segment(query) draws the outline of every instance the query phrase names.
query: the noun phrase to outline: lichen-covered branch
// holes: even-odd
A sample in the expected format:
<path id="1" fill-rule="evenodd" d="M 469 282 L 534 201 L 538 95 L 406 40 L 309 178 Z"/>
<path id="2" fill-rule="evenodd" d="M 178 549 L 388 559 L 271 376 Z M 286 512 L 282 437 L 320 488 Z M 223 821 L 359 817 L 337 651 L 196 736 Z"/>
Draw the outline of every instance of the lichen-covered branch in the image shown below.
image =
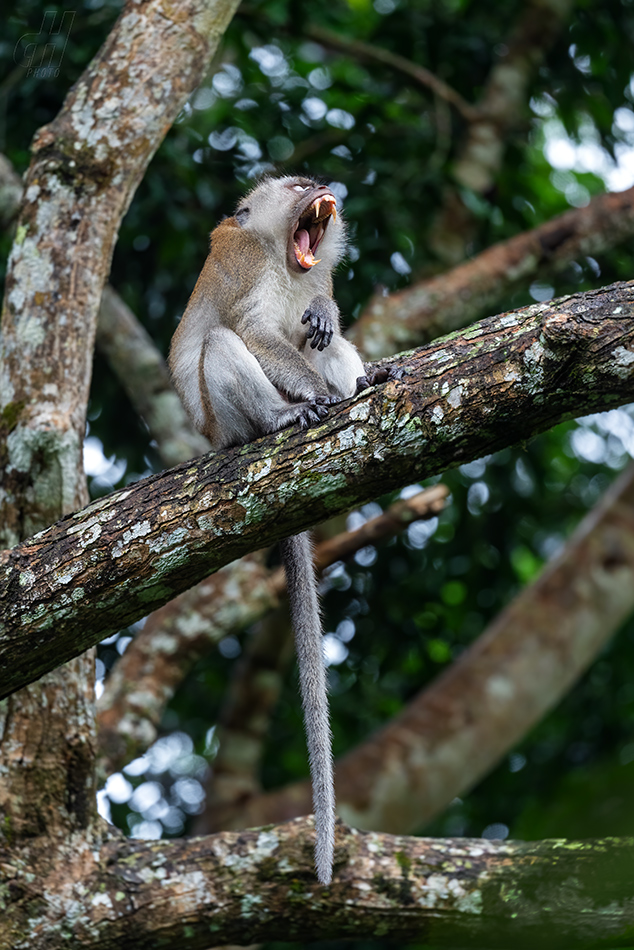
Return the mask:
<path id="1" fill-rule="evenodd" d="M 595 255 L 632 238 L 634 234 L 634 187 L 623 192 L 595 196 L 585 208 L 573 209 L 529 231 L 492 246 L 473 258 L 443 273 L 415 284 L 389 296 L 374 295 L 348 334 L 368 359 L 377 359 L 405 348 L 412 347 L 468 324 L 515 287 L 526 283 L 535 276 L 559 270 L 580 256 Z"/>
<path id="2" fill-rule="evenodd" d="M 566 693 L 634 610 L 634 466 L 630 466 L 608 491 L 602 502 L 585 517 L 563 550 L 531 585 L 524 589 L 447 671 L 414 698 L 400 715 L 336 763 L 338 812 L 345 820 L 361 826 L 403 834 L 424 826 L 456 797 L 469 791 Z M 310 811 L 311 793 L 308 782 L 300 782 L 241 803 L 240 809 L 225 809 L 222 816 L 224 828 L 280 821 Z M 210 820 L 205 830 L 217 828 Z"/>
<path id="3" fill-rule="evenodd" d="M 630 947 L 634 918 L 634 841 L 627 839 L 525 842 L 394 837 L 337 826 L 334 881 L 327 889 L 315 883 L 312 867 L 312 820 L 300 819 L 290 824 L 186 840 L 147 842 L 111 837 L 100 846 L 70 848 L 63 863 L 49 852 L 12 852 L 8 861 L 0 851 L 0 888 L 6 897 L 0 924 L 0 945 L 17 950 L 138 950 L 142 947 L 177 946 L 183 950 L 206 950 L 212 944 L 245 944 L 264 940 L 303 941 L 390 936 L 391 941 L 414 941 L 437 947 L 504 948 L 533 948 L 540 943 L 554 950 L 600 946 Z"/>
<path id="4" fill-rule="evenodd" d="M 397 360 L 404 376 L 358 395 L 333 409 L 324 423 L 307 431 L 285 431 L 232 450 L 186 464 L 123 489 L 70 516 L 4 554 L 0 572 L 2 696 L 86 648 L 106 633 L 141 617 L 234 558 L 393 489 L 530 437 L 573 415 L 625 403 L 634 397 L 634 283 L 628 282 L 494 317 Z"/>
<path id="5" fill-rule="evenodd" d="M 246 557 L 226 567 L 151 614 L 110 675 L 98 705 L 99 739 L 104 772 L 114 771 L 144 751 L 154 740 L 166 705 L 195 663 L 225 636 L 243 630 L 278 605 L 279 599 L 287 590 L 283 569 L 268 570 L 258 555 Z M 404 529 L 415 520 L 430 517 L 442 510 L 448 493 L 445 486 L 437 485 L 410 498 L 397 501 L 381 515 L 368 521 L 356 530 L 345 532 L 317 544 L 314 552 L 316 568 L 320 571 L 336 561 L 350 556 L 365 545 L 379 542 Z"/>

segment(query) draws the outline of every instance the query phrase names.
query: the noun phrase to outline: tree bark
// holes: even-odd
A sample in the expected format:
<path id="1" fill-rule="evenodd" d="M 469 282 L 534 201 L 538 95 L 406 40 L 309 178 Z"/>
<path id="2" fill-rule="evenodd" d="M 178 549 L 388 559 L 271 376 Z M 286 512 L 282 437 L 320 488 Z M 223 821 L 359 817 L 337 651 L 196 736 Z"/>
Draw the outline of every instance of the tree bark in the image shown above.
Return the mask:
<path id="1" fill-rule="evenodd" d="M 43 850 L 0 855 L 0 886 L 6 897 L 0 924 L 0 947 L 15 949 L 28 946 L 30 950 L 146 950 L 159 946 L 177 946 L 186 950 L 207 950 L 210 944 L 247 943 L 269 939 L 303 941 L 388 937 L 392 940 L 424 942 L 426 946 L 483 948 L 532 948 L 541 943 L 553 950 L 596 946 L 629 947 L 634 923 L 634 841 L 628 838 L 585 841 L 500 842 L 481 839 L 434 839 L 397 837 L 356 831 L 339 824 L 336 831 L 335 874 L 331 887 L 317 885 L 312 868 L 312 820 L 300 819 L 286 825 L 179 841 L 127 841 L 114 835 L 100 846 L 73 848 L 62 863 Z"/>
<path id="2" fill-rule="evenodd" d="M 581 412 L 597 411 L 632 400 L 634 392 L 634 282 L 629 282 L 488 319 L 464 332 L 399 358 L 405 378 L 376 387 L 337 407 L 325 423 L 307 432 L 280 433 L 222 454 L 215 454 L 130 486 L 59 522 L 3 555 L 0 583 L 2 609 L 0 659 L 5 671 L 1 695 L 6 695 L 85 649 L 111 631 L 140 618 L 222 565 L 264 544 L 307 528 L 318 521 L 394 489 L 527 438 Z"/>

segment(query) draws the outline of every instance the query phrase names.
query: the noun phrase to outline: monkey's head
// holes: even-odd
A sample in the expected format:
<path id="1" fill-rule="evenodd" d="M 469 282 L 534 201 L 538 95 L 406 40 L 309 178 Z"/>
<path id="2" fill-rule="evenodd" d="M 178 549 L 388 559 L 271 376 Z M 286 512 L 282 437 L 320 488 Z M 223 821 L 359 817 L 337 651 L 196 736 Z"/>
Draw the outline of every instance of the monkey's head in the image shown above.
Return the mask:
<path id="1" fill-rule="evenodd" d="M 285 257 L 289 271 L 298 275 L 304 274 L 323 262 L 323 269 L 331 270 L 342 257 L 345 246 L 345 228 L 336 207 L 336 198 L 327 186 L 309 178 L 284 176 L 280 178 L 265 178 L 240 202 L 234 216 L 240 226 L 272 246 L 276 256 Z"/>

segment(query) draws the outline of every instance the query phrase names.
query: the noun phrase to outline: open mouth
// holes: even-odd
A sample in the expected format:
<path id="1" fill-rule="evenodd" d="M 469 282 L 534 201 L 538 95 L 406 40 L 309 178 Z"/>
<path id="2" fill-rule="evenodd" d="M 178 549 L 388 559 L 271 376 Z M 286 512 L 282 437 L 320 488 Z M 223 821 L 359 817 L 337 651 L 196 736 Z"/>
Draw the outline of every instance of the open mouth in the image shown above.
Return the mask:
<path id="1" fill-rule="evenodd" d="M 332 194 L 327 193 L 316 198 L 300 217 L 293 238 L 293 248 L 296 260 L 302 269 L 308 270 L 320 261 L 314 257 L 324 235 L 331 216 L 336 221 L 336 199 Z"/>

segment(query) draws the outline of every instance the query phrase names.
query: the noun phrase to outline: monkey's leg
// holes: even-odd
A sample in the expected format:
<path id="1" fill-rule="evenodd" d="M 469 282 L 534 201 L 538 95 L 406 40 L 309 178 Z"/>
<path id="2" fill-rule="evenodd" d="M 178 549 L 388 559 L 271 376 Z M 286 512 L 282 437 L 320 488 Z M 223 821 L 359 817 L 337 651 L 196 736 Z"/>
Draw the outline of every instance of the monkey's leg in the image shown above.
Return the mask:
<path id="1" fill-rule="evenodd" d="M 323 379 L 301 352 L 282 333 L 270 329 L 255 322 L 250 324 L 245 321 L 237 332 L 249 351 L 257 360 L 266 377 L 274 387 L 293 401 L 328 404 L 330 400 L 328 391 Z"/>
<path id="2" fill-rule="evenodd" d="M 339 334 L 335 334 L 330 343 L 323 351 L 311 348 L 308 340 L 303 351 L 306 358 L 323 378 L 328 388 L 329 392 L 343 399 L 353 396 L 357 391 L 357 378 L 365 373 L 364 365 L 355 347 Z"/>
<path id="3" fill-rule="evenodd" d="M 295 634 L 301 692 L 310 765 L 316 833 L 315 862 L 319 882 L 326 885 L 331 882 L 334 846 L 335 808 L 333 770 L 327 692 L 326 670 L 324 664 L 321 621 L 310 537 L 306 532 L 280 542 L 281 553 L 286 573 L 291 613 Z"/>
<path id="4" fill-rule="evenodd" d="M 310 401 L 289 403 L 267 378 L 258 361 L 249 351 L 241 339 L 231 330 L 220 327 L 212 330 L 207 337 L 201 353 L 199 371 L 201 399 L 205 417 L 205 432 L 216 448 L 246 443 L 264 434 L 277 431 L 297 422 L 303 427 L 319 422 L 327 413 L 327 407 Z"/>

